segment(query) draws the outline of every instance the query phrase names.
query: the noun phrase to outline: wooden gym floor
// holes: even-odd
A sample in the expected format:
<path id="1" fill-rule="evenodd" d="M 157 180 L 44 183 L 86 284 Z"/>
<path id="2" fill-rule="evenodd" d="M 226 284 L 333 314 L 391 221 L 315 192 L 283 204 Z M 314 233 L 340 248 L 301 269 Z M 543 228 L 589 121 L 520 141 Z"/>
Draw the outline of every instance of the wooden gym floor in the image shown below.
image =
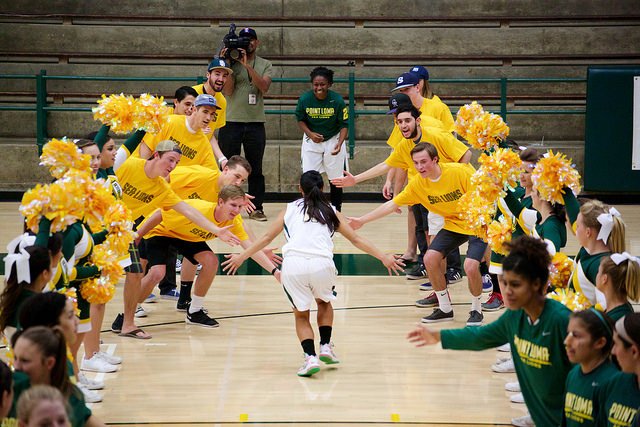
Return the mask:
<path id="1" fill-rule="evenodd" d="M 332 367 L 322 366 L 321 372 L 310 378 L 298 378 L 295 373 L 302 362 L 302 351 L 295 335 L 293 317 L 281 286 L 270 276 L 218 276 L 208 294 L 206 306 L 221 326 L 214 330 L 184 324 L 184 313 L 176 312 L 174 302 L 163 300 L 143 306 L 150 316 L 137 321 L 154 339 L 146 341 L 122 338 L 108 331 L 115 314 L 122 309 L 121 286 L 114 300 L 108 304 L 102 337 L 105 350 L 123 357 L 124 362 L 116 374 L 88 374 L 105 380 L 104 402 L 91 405 L 95 415 L 110 425 L 181 426 L 204 425 L 267 424 L 271 426 L 356 425 L 509 425 L 511 418 L 525 415 L 525 405 L 510 403 L 504 384 L 515 379 L 515 374 L 496 374 L 489 369 L 499 354 L 495 349 L 481 352 L 444 351 L 438 346 L 416 349 L 406 341 L 405 334 L 431 310 L 418 308 L 412 303 L 428 294 L 418 290 L 419 281 L 387 276 L 342 276 L 338 278 L 333 339 L 341 363 Z M 406 211 L 364 227 L 360 232 L 385 251 L 402 254 L 406 244 Z M 438 324 L 434 328 L 463 327 L 471 307 L 466 278 L 450 287 L 456 321 Z M 3 225 L 0 235 L 0 249 L 22 230 L 16 203 L 1 203 L 0 219 Z M 628 252 L 640 254 L 640 208 L 636 206 L 617 206 L 627 225 Z M 358 215 L 374 208 L 378 204 L 345 204 L 345 215 Z M 339 235 L 335 239 L 336 253 L 361 253 Z M 258 236 L 270 224 L 246 220 Z M 265 210 L 270 219 L 277 214 L 284 204 L 268 204 Z M 576 238 L 570 235 L 566 253 L 575 254 L 577 247 Z M 216 252 L 229 252 L 229 247 L 216 241 L 210 243 Z M 497 318 L 501 313 L 485 313 L 485 323 Z M 280 248 L 284 240 L 280 236 L 274 246 Z"/>

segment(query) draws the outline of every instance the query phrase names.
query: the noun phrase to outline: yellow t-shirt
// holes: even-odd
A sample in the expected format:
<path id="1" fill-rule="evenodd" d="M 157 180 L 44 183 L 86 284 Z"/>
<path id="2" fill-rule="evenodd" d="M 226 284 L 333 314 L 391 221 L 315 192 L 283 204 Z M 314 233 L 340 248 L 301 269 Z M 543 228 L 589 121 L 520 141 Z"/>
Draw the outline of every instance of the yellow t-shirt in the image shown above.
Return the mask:
<path id="1" fill-rule="evenodd" d="M 199 199 L 206 200 L 210 202 L 217 202 L 219 191 L 218 179 L 220 175 L 220 171 L 197 165 L 193 166 L 178 166 L 170 173 L 170 184 L 171 188 L 177 195 L 183 199 Z"/>
<path id="2" fill-rule="evenodd" d="M 162 177 L 150 178 L 144 173 L 144 167 L 146 160 L 134 157 L 129 157 L 115 173 L 121 186 L 123 195 L 122 199 L 125 204 L 132 212 L 132 217 L 134 220 L 141 216 L 146 216 L 157 208 L 170 209 L 177 204 L 182 201 L 171 189 L 166 180 Z"/>
<path id="3" fill-rule="evenodd" d="M 457 163 L 468 150 L 467 146 L 458 140 L 450 133 L 445 131 L 440 128 L 421 126 L 422 134 L 420 142 L 428 142 L 435 146 L 438 151 L 440 163 Z M 414 166 L 411 156 L 411 150 L 417 145 L 413 140 L 402 138 L 400 142 L 385 161 L 388 166 L 407 170 L 409 180 L 418 174 Z"/>
<path id="4" fill-rule="evenodd" d="M 221 92 L 215 92 L 214 90 L 213 96 L 215 97 L 217 106 L 219 107 L 214 114 L 212 123 L 210 123 L 210 128 L 213 130 L 218 129 L 226 125 L 226 120 L 227 100 Z M 204 84 L 193 86 L 193 87 L 199 95 L 204 94 Z"/>
<path id="5" fill-rule="evenodd" d="M 408 185 L 392 200 L 399 206 L 421 204 L 430 211 L 443 216 L 445 220 L 444 229 L 454 232 L 467 235 L 474 235 L 474 233 L 466 222 L 459 216 L 458 200 L 468 191 L 470 184 L 470 179 L 474 172 L 473 168 L 470 164 L 450 163 L 440 164 L 442 173 L 439 179 L 434 181 L 419 175 L 409 181 Z"/>
<path id="6" fill-rule="evenodd" d="M 422 116 L 428 115 L 439 120 L 443 123 L 443 127 L 446 131 L 451 132 L 453 131 L 454 121 L 452 114 L 448 106 L 440 100 L 438 96 L 434 95 L 432 99 L 425 98 L 420 110 L 422 112 Z"/>
<path id="7" fill-rule="evenodd" d="M 199 165 L 214 169 L 219 169 L 208 137 L 201 129 L 195 132 L 191 131 L 187 124 L 187 116 L 179 115 L 170 115 L 167 121 L 163 126 L 159 133 L 155 134 L 147 133 L 142 141 L 153 151 L 159 142 L 165 140 L 171 140 L 177 143 L 182 151 L 182 155 L 179 164 L 182 166 Z M 140 148 L 138 147 L 131 156 L 140 158 Z"/>
<path id="8" fill-rule="evenodd" d="M 147 234 L 145 238 L 160 236 L 170 237 L 193 242 L 206 241 L 215 238 L 215 235 L 209 231 L 200 227 L 187 219 L 182 215 L 175 211 L 172 210 L 168 211 L 162 211 L 162 222 Z M 194 199 L 184 201 L 200 212 L 217 226 L 222 227 L 232 225 L 230 231 L 242 241 L 247 240 L 248 236 L 244 229 L 242 217 L 238 215 L 231 220 L 219 222 L 215 220 L 214 213 L 217 203 L 212 203 L 207 201 Z"/>
<path id="9" fill-rule="evenodd" d="M 443 123 L 439 120 L 428 115 L 423 112 L 420 117 L 420 123 L 421 127 L 434 127 L 438 128 L 445 129 Z M 394 127 L 388 139 L 387 143 L 390 147 L 395 148 L 404 138 L 397 124 L 394 121 Z M 423 102 L 423 106 L 425 105 Z"/>

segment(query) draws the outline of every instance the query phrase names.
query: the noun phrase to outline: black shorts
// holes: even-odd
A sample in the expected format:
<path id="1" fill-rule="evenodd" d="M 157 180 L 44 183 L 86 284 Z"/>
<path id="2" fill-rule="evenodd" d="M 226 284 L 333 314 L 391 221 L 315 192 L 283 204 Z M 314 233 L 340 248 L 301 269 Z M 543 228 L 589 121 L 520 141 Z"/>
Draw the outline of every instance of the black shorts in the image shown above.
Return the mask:
<path id="1" fill-rule="evenodd" d="M 175 238 L 162 236 L 155 236 L 145 239 L 145 257 L 148 261 L 148 268 L 157 265 L 165 265 L 168 258 L 172 251 L 172 247 L 181 254 L 193 264 L 197 266 L 198 262 L 195 258 L 195 255 L 202 252 L 213 252 L 206 242 L 202 241 L 197 242 L 187 241 Z"/>
<path id="2" fill-rule="evenodd" d="M 129 266 L 125 267 L 125 272 L 132 273 L 144 273 L 140 259 L 142 255 L 141 255 L 144 250 L 144 241 L 143 239 L 137 247 L 134 242 L 130 243 L 129 250 L 129 254 L 131 262 Z"/>
<path id="3" fill-rule="evenodd" d="M 466 257 L 480 262 L 483 260 L 487 246 L 486 242 L 476 236 L 463 234 L 454 232 L 444 229 L 442 229 L 434 238 L 429 246 L 429 250 L 434 250 L 441 253 L 445 257 L 451 252 L 466 242 L 468 242 L 468 247 Z"/>

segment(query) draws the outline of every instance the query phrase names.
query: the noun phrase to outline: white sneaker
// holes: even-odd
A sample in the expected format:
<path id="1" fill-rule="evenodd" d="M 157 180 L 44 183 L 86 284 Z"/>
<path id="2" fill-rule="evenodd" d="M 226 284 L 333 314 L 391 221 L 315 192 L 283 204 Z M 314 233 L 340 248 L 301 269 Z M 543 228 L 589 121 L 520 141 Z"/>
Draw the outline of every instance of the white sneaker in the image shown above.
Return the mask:
<path id="1" fill-rule="evenodd" d="M 134 316 L 137 318 L 140 318 L 147 317 L 148 314 L 147 313 L 142 306 L 138 305 L 135 312 Z"/>
<path id="2" fill-rule="evenodd" d="M 510 344 L 508 343 L 505 344 L 498 347 L 497 348 L 498 351 L 503 352 L 511 352 Z"/>
<path id="3" fill-rule="evenodd" d="M 511 419 L 511 423 L 513 426 L 522 427 L 535 427 L 535 423 L 533 421 L 529 413 L 524 416 Z"/>
<path id="4" fill-rule="evenodd" d="M 182 268 L 182 263 L 180 259 L 176 259 L 176 263 L 175 270 L 177 273 L 180 273 Z"/>
<path id="5" fill-rule="evenodd" d="M 515 372 L 515 368 L 514 363 L 512 358 L 508 360 L 501 363 L 497 363 L 491 366 L 492 371 L 499 373 L 513 373 Z"/>
<path id="6" fill-rule="evenodd" d="M 317 357 L 308 355 L 305 354 L 305 360 L 303 364 L 297 373 L 298 376 L 309 377 L 316 373 L 320 370 L 319 362 Z"/>
<path id="7" fill-rule="evenodd" d="M 514 382 L 507 382 L 505 385 L 505 390 L 511 392 L 520 392 L 521 390 L 518 380 Z"/>
<path id="8" fill-rule="evenodd" d="M 509 360 L 512 360 L 512 356 L 510 354 L 508 355 L 500 355 L 496 357 L 496 364 L 501 364 Z"/>
<path id="9" fill-rule="evenodd" d="M 522 393 L 516 393 L 510 397 L 510 401 L 513 403 L 525 404 L 525 401 Z"/>
<path id="10" fill-rule="evenodd" d="M 90 390 L 99 390 L 104 388 L 104 382 L 93 379 L 88 378 L 84 373 L 80 372 L 77 377 L 78 379 L 78 383 L 82 385 L 86 388 Z"/>
<path id="11" fill-rule="evenodd" d="M 97 355 L 108 363 L 112 365 L 117 365 L 121 364 L 123 360 L 122 357 L 117 356 L 108 354 L 108 353 L 100 351 L 100 352 L 95 353 L 94 356 Z"/>
<path id="12" fill-rule="evenodd" d="M 90 359 L 83 358 L 80 369 L 86 371 L 96 372 L 101 373 L 108 373 L 115 372 L 118 370 L 117 366 L 112 365 L 100 357 L 95 353 L 94 356 Z"/>
<path id="13" fill-rule="evenodd" d="M 329 344 L 324 344 L 320 346 L 319 359 L 326 364 L 336 364 L 340 363 L 340 362 L 333 350 L 333 343 L 327 343 Z"/>
<path id="14" fill-rule="evenodd" d="M 78 388 L 82 391 L 86 403 L 97 403 L 103 401 L 102 396 L 98 393 L 94 391 L 90 390 L 83 385 L 81 384 L 77 384 Z"/>

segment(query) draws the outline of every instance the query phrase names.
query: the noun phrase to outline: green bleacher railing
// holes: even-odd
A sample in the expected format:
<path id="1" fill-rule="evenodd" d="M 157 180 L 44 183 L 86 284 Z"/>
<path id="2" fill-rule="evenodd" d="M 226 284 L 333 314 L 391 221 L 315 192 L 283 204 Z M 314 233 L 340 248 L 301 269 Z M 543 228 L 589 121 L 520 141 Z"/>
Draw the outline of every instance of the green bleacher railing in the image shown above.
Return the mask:
<path id="1" fill-rule="evenodd" d="M 90 112 L 92 107 L 71 107 L 49 106 L 47 102 L 47 80 L 104 81 L 167 81 L 204 83 L 204 77 L 120 77 L 98 76 L 48 76 L 46 70 L 41 70 L 39 74 L 33 75 L 20 74 L 10 75 L 0 75 L 0 79 L 35 80 L 36 86 L 36 101 L 34 106 L 14 105 L 0 105 L 0 111 L 36 111 L 36 138 L 39 152 L 48 138 L 47 129 L 47 112 Z M 492 111 L 501 115 L 506 122 L 508 115 L 520 115 L 543 114 L 555 115 L 562 114 L 585 114 L 585 110 L 576 108 L 568 109 L 508 109 L 507 97 L 509 84 L 536 83 L 586 83 L 586 78 L 511 78 L 503 77 L 498 78 L 431 79 L 430 83 L 463 84 L 470 84 L 483 83 L 498 84 L 500 89 L 500 104 L 499 111 Z M 388 110 L 356 110 L 356 83 L 395 83 L 395 79 L 389 78 L 366 78 L 356 77 L 354 72 L 350 72 L 347 78 L 335 78 L 334 83 L 348 83 L 349 132 L 348 137 L 349 156 L 353 159 L 355 147 L 355 134 L 356 118 L 361 115 L 385 115 Z M 274 78 L 273 83 L 308 83 L 308 78 Z M 265 109 L 266 114 L 292 115 L 296 111 L 292 109 Z"/>

